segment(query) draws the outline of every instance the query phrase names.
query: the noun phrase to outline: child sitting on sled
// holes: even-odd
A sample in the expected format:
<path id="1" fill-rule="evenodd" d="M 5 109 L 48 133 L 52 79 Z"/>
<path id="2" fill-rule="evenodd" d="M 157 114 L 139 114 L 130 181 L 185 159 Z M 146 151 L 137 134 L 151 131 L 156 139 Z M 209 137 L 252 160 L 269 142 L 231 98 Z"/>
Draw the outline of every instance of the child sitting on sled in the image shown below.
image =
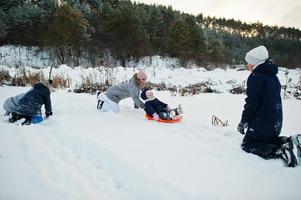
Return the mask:
<path id="1" fill-rule="evenodd" d="M 171 109 L 169 108 L 168 104 L 162 102 L 156 98 L 154 97 L 153 92 L 149 89 L 145 88 L 141 93 L 141 97 L 145 102 L 145 107 L 144 109 L 149 116 L 153 117 L 153 119 L 157 121 L 157 120 L 161 119 L 166 120 L 171 120 L 175 119 L 175 116 L 183 114 L 183 112 L 180 104 L 177 108 Z"/>

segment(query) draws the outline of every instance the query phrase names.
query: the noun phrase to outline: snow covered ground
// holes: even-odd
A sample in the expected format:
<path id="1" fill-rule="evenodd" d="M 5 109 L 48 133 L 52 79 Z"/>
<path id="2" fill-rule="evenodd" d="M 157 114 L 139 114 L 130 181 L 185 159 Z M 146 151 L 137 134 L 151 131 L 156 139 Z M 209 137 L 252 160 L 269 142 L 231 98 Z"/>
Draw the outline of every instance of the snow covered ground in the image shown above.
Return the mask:
<path id="1" fill-rule="evenodd" d="M 108 77 L 112 79 L 113 83 L 118 83 L 126 81 L 130 78 L 137 69 L 143 69 L 148 75 L 148 80 L 154 83 L 164 83 L 168 86 L 175 86 L 178 88 L 184 87 L 190 84 L 194 84 L 202 82 L 211 82 L 211 88 L 216 90 L 221 93 L 228 93 L 233 87 L 244 84 L 250 73 L 246 70 L 242 70 L 238 68 L 233 69 L 231 68 L 222 69 L 218 68 L 211 71 L 201 68 L 194 68 L 190 69 L 180 68 L 171 68 L 170 65 L 166 66 L 166 62 L 158 57 L 156 62 L 160 64 L 156 65 L 148 66 L 140 65 L 135 68 L 130 68 L 116 67 L 109 70 L 103 67 L 89 68 L 78 67 L 72 68 L 62 64 L 59 68 L 54 68 L 52 72 L 52 76 L 58 76 L 68 78 L 71 83 L 71 87 L 75 87 L 81 85 L 84 80 L 88 79 L 94 83 L 104 83 L 107 78 Z M 291 79 L 291 81 L 288 85 L 288 89 L 293 89 L 295 85 L 301 84 L 301 69 L 292 69 L 288 70 L 284 68 L 279 68 L 278 76 L 282 86 L 286 84 L 287 80 Z M 40 71 L 44 74 L 44 78 L 49 76 L 50 67 L 47 68 L 38 69 L 30 68 L 26 68 L 27 71 L 32 72 L 36 72 Z M 8 71 L 12 77 L 19 73 L 18 69 L 0 65 L 0 69 Z"/>
<path id="2" fill-rule="evenodd" d="M 204 94 L 188 97 L 170 96 L 168 92 L 155 92 L 156 96 L 163 101 L 167 102 L 173 107 L 180 103 L 184 109 L 185 115 L 182 123 L 172 124 L 164 124 L 146 120 L 144 116 L 144 111 L 133 109 L 131 98 L 121 102 L 121 110 L 120 114 L 108 113 L 101 113 L 96 110 L 96 97 L 88 94 L 79 94 L 69 93 L 65 90 L 57 90 L 52 94 L 53 116 L 37 125 L 24 126 L 7 123 L 7 118 L 0 116 L 0 200 L 97 200 L 101 199 L 118 200 L 238 200 L 246 199 L 279 200 L 301 200 L 301 165 L 295 168 L 286 168 L 281 160 L 272 160 L 266 161 L 256 156 L 243 152 L 240 148 L 242 137 L 236 130 L 244 103 L 245 95 L 232 95 L 228 93 L 218 94 Z M 291 99 L 283 101 L 284 117 L 283 135 L 300 133 L 301 129 L 301 101 Z M 8 97 L 25 91 L 30 88 L 12 87 L 0 87 L 0 105 Z M 215 115 L 230 122 L 228 127 L 211 127 L 211 115 Z M 183 77 L 184 72 L 178 75 Z"/>

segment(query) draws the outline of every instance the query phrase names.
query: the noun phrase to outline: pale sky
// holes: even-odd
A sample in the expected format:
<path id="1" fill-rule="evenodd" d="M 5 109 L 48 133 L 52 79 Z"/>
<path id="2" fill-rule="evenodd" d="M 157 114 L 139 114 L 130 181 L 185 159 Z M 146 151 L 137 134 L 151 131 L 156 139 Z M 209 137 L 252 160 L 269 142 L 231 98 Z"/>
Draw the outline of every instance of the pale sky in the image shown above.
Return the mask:
<path id="1" fill-rule="evenodd" d="M 202 12 L 204 16 L 210 16 L 240 19 L 241 21 L 250 23 L 258 21 L 262 22 L 263 24 L 289 27 L 293 27 L 301 29 L 301 0 L 132 0 L 134 1 L 149 4 L 171 5 L 173 9 L 196 15 Z"/>

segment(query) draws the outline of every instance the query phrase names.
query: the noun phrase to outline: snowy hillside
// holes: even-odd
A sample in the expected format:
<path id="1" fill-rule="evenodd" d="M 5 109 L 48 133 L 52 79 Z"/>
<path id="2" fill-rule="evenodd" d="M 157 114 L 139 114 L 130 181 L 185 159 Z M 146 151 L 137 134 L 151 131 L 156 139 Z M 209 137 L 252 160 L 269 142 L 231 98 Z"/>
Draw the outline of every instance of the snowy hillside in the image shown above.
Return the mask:
<path id="1" fill-rule="evenodd" d="M 122 200 L 155 200 L 163 199 L 168 200 L 184 200 L 209 199 L 214 200 L 227 199 L 231 200 L 252 199 L 260 199 L 271 200 L 280 199 L 299 200 L 301 196 L 301 167 L 291 168 L 285 168 L 280 160 L 266 161 L 256 156 L 244 153 L 240 148 L 242 136 L 236 132 L 236 126 L 239 120 L 244 99 L 244 95 L 216 94 L 207 94 L 190 97 L 174 97 L 165 92 L 154 92 L 158 97 L 174 106 L 181 103 L 185 112 L 185 116 L 182 122 L 177 124 L 163 124 L 146 120 L 143 111 L 133 109 L 133 102 L 129 99 L 121 102 L 121 114 L 107 113 L 100 113 L 95 109 L 96 103 L 95 95 L 69 93 L 64 90 L 58 90 L 52 94 L 54 116 L 38 125 L 23 126 L 7 123 L 7 118 L 1 117 L 0 124 L 1 129 L 0 140 L 0 199 L 33 200 L 45 199 L 54 200 L 72 200 L 81 199 L 90 200 L 99 199 Z M 283 104 L 284 110 L 284 120 L 283 135 L 300 132 L 301 101 L 293 100 L 285 100 Z M 0 105 L 8 97 L 24 91 L 29 88 L 13 87 L 0 87 Z M 229 127 L 219 128 L 211 126 L 211 118 L 213 114 L 224 120 L 229 120 Z"/>
<path id="2" fill-rule="evenodd" d="M 141 65 L 135 67 L 145 69 L 151 82 L 183 86 L 204 81 L 211 81 L 215 89 L 222 94 L 203 94 L 192 96 L 171 96 L 168 91 L 154 92 L 157 97 L 172 107 L 182 104 L 185 114 L 182 122 L 175 124 L 164 124 L 146 120 L 142 110 L 133 109 L 132 99 L 121 101 L 121 110 L 120 114 L 108 113 L 101 113 L 96 110 L 96 99 L 94 95 L 69 93 L 65 90 L 58 90 L 52 93 L 53 116 L 37 125 L 24 126 L 7 123 L 8 119 L 1 114 L 0 125 L 0 200 L 97 200 L 101 199 L 118 200 L 209 200 L 239 200 L 243 199 L 286 200 L 299 200 L 301 196 L 301 165 L 295 168 L 286 168 L 280 160 L 266 161 L 256 156 L 243 152 L 240 147 L 242 137 L 236 130 L 244 103 L 245 95 L 233 95 L 228 92 L 234 84 L 240 84 L 248 78 L 249 72 L 233 69 L 207 71 L 202 68 L 185 69 L 181 68 L 165 68 L 162 60 L 158 59 L 156 66 L 148 67 Z M 101 81 L 105 72 L 103 68 L 73 68 L 62 66 L 53 70 L 53 75 L 60 74 L 71 79 L 71 88 L 80 84 L 85 77 L 89 77 L 95 82 Z M 283 100 L 284 117 L 283 136 L 300 133 L 301 101 L 291 99 Z M 292 79 L 291 84 L 295 84 L 300 80 L 301 70 L 286 70 L 281 68 L 278 76 L 282 84 L 286 83 L 287 78 Z M 1 86 L 0 91 L 0 104 L 2 105 L 6 98 L 26 91 L 30 88 Z M 116 83 L 128 80 L 132 75 L 135 69 L 117 67 L 111 72 Z M 229 127 L 215 127 L 211 125 L 212 114 L 229 123 Z M 0 68 L 8 71 L 12 77 L 18 69 L 1 66 Z M 49 72 L 49 68 L 42 69 L 46 77 Z M 26 70 L 34 71 L 38 69 L 26 68 Z M 284 75 L 288 71 L 288 77 Z"/>

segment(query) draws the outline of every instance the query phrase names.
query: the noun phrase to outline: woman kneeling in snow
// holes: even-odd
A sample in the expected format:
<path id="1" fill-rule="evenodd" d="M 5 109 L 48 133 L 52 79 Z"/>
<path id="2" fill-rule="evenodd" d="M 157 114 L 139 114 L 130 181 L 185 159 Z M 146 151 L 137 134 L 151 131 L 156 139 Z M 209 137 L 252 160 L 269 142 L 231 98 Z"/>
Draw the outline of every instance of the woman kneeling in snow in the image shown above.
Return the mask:
<path id="1" fill-rule="evenodd" d="M 98 92 L 97 94 L 98 104 L 97 102 L 97 107 L 100 111 L 104 112 L 112 110 L 116 113 L 120 112 L 119 103 L 122 99 L 128 98 L 130 97 L 132 98 L 134 102 L 139 108 L 144 109 L 144 103 L 140 100 L 139 95 L 140 97 L 140 91 L 146 84 L 147 76 L 144 72 L 140 70 L 139 72 L 134 74 L 132 78 L 128 81 L 130 82 L 123 83 L 109 87 L 106 92 L 102 93 Z"/>
<path id="2" fill-rule="evenodd" d="M 32 116 L 33 117 L 37 115 L 41 115 L 41 109 L 42 105 L 45 105 L 46 114 L 46 118 L 53 114 L 52 113 L 51 98 L 50 98 L 52 81 L 51 80 L 48 82 L 40 82 L 34 85 L 33 88 L 26 93 L 23 93 L 13 97 L 6 99 L 3 105 L 3 107 L 6 111 L 6 115 L 10 115 L 9 122 L 14 122 L 23 118 L 25 118 L 25 121 L 21 124 L 23 125 L 27 125 L 31 124 L 32 120 Z"/>

